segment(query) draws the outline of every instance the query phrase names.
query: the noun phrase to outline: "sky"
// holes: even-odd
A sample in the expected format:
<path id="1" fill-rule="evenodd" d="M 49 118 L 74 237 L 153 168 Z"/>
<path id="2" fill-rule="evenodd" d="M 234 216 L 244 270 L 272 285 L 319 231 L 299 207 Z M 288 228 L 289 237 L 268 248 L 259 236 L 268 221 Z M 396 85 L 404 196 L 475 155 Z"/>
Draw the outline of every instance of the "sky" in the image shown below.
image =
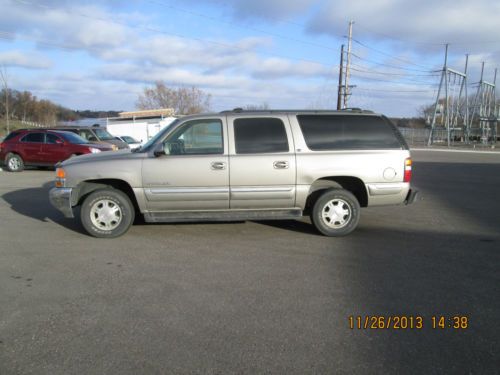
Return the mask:
<path id="1" fill-rule="evenodd" d="M 480 78 L 481 63 L 485 61 L 484 80 L 493 83 L 495 67 L 500 66 L 500 1 L 496 0 L 362 0 L 128 0 L 73 1 L 65 0 L 0 0 L 0 64 L 7 73 L 9 87 L 14 89 L 31 91 L 40 98 L 48 99 L 72 109 L 111 110 L 134 110 L 140 92 L 160 79 L 172 88 L 196 86 L 212 96 L 211 111 L 217 111 L 250 105 L 267 105 L 274 109 L 336 109 L 341 44 L 347 45 L 348 23 L 354 20 L 350 84 L 354 85 L 348 106 L 369 109 L 391 116 L 416 116 L 421 107 L 435 102 L 444 58 L 445 44 L 449 43 L 448 67 L 464 72 L 465 54 L 469 54 L 469 93 L 473 93 Z"/>

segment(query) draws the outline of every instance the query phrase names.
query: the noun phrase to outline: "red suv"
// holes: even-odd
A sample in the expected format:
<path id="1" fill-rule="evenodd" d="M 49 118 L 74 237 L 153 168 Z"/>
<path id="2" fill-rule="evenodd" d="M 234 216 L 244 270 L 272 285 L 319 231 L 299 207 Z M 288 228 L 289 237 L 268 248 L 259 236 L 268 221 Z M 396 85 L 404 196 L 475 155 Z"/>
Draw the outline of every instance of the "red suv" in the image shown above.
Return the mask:
<path id="1" fill-rule="evenodd" d="M 112 151 L 111 145 L 98 144 L 94 144 L 71 132 L 41 129 L 35 130 L 28 130 L 24 129 L 11 132 L 0 144 L 0 161 L 3 161 L 8 171 L 14 172 L 18 172 L 23 170 L 25 166 L 53 166 L 57 163 L 73 156 L 104 151 Z"/>

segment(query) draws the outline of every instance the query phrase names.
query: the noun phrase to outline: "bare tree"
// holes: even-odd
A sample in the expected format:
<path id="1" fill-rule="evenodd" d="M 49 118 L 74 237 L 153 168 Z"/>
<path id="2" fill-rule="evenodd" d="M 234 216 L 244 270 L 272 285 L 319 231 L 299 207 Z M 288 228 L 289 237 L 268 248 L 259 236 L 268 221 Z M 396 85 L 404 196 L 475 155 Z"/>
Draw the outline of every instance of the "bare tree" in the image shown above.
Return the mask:
<path id="1" fill-rule="evenodd" d="M 146 87 L 140 95 L 136 104 L 137 108 L 142 110 L 151 109 L 170 108 L 174 109 L 175 113 L 183 115 L 199 113 L 209 111 L 210 105 L 211 95 L 206 93 L 202 90 L 193 86 L 189 88 L 184 87 L 178 88 L 170 88 L 162 81 L 157 81 L 154 87 Z"/>
<path id="2" fill-rule="evenodd" d="M 269 110 L 270 108 L 269 104 L 265 101 L 258 105 L 252 104 L 247 104 L 245 107 L 246 110 Z"/>
<path id="3" fill-rule="evenodd" d="M 10 133 L 9 112 L 9 94 L 8 79 L 6 67 L 3 63 L 0 68 L 0 77 L 5 95 L 5 100 L 6 122 L 6 131 L 8 135 Z"/>

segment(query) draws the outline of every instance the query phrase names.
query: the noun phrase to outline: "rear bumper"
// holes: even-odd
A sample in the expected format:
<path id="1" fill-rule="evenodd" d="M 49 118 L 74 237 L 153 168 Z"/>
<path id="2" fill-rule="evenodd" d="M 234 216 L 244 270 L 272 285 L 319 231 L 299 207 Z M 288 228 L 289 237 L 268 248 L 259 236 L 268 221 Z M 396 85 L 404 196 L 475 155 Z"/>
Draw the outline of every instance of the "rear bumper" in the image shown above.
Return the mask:
<path id="1" fill-rule="evenodd" d="M 411 204 L 414 202 L 418 194 L 418 191 L 416 190 L 410 189 L 408 192 L 408 193 L 404 202 L 406 205 Z"/>
<path id="2" fill-rule="evenodd" d="M 49 193 L 49 199 L 51 204 L 57 209 L 63 213 L 65 217 L 70 218 L 74 217 L 71 204 L 71 198 L 72 188 L 52 188 Z"/>

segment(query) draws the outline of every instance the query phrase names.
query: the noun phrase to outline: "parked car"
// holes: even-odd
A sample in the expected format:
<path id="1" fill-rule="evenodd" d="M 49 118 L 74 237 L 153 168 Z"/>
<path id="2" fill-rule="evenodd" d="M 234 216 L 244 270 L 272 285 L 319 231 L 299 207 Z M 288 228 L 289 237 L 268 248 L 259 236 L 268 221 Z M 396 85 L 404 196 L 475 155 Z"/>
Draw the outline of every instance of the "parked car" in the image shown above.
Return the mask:
<path id="1" fill-rule="evenodd" d="M 64 161 L 57 170 L 56 187 L 50 191 L 50 201 L 67 217 L 73 217 L 73 207 L 81 205 L 80 218 L 86 230 L 95 237 L 115 237 L 124 234 L 133 222 L 136 210 L 142 214 L 147 222 L 162 222 L 290 219 L 310 215 L 313 225 L 323 234 L 329 236 L 341 236 L 352 232 L 357 226 L 360 216 L 360 207 L 405 204 L 413 203 L 417 192 L 410 188 L 412 165 L 408 146 L 396 127 L 384 116 L 361 110 L 341 111 L 253 111 L 233 110 L 216 114 L 189 116 L 177 120 L 142 147 L 130 153 L 90 155 Z"/>
<path id="2" fill-rule="evenodd" d="M 124 136 L 116 136 L 116 138 L 122 141 L 127 143 L 132 150 L 133 150 L 141 146 L 142 144 L 141 142 L 137 140 L 130 136 L 126 136 L 126 135 Z"/>
<path id="3" fill-rule="evenodd" d="M 127 143 L 123 141 L 118 139 L 114 136 L 109 133 L 105 128 L 99 127 L 68 127 L 64 126 L 66 127 L 52 128 L 55 130 L 69 131 L 77 134 L 88 141 L 93 143 L 110 144 L 114 146 L 113 148 L 114 150 L 121 149 L 130 149 Z"/>
<path id="4" fill-rule="evenodd" d="M 77 135 L 71 132 L 48 130 L 43 129 L 31 130 L 24 129 L 14 131 L 9 134 L 0 145 L 0 160 L 4 162 L 7 170 L 13 172 L 18 172 L 23 170 L 25 166 L 52 166 L 73 156 L 112 150 L 111 145 L 97 144 L 91 143 Z"/>

